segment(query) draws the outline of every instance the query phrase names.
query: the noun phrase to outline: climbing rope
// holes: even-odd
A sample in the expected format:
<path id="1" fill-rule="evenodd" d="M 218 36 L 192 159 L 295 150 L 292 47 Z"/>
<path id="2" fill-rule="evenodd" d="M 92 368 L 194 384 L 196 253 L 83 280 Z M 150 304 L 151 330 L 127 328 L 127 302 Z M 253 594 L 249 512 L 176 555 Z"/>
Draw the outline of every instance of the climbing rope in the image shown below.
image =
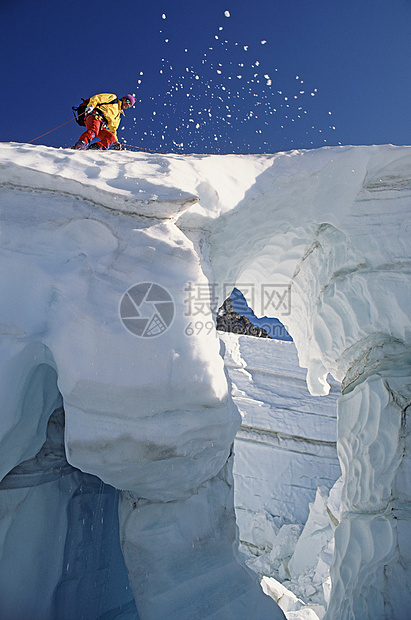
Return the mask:
<path id="1" fill-rule="evenodd" d="M 77 117 L 75 117 L 49 131 L 44 133 L 37 137 L 25 143 L 25 144 L 29 144 L 48 134 L 73 121 Z"/>
<path id="2" fill-rule="evenodd" d="M 153 150 L 143 147 L 134 146 L 127 143 L 121 143 L 125 148 L 121 150 L 134 149 L 150 153 L 167 155 L 170 154 L 176 154 L 171 152 L 170 153 L 159 151 Z M 66 125 L 74 120 L 77 120 L 84 112 L 79 115 L 73 118 L 50 130 L 36 137 L 29 141 L 25 142 L 25 144 L 30 144 L 44 136 L 49 134 L 58 129 Z"/>

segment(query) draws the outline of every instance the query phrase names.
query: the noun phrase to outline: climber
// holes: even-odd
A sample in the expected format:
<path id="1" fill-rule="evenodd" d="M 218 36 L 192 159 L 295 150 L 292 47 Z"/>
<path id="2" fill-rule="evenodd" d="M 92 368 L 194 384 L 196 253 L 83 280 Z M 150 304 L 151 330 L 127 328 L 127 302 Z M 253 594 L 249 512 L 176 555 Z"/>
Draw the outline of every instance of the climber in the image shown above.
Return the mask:
<path id="1" fill-rule="evenodd" d="M 120 150 L 121 146 L 117 138 L 117 131 L 123 110 L 133 106 L 136 100 L 134 96 L 130 94 L 125 95 L 119 99 L 115 94 L 110 94 L 105 93 L 98 94 L 90 98 L 84 113 L 84 122 L 86 130 L 72 148 L 77 149 L 108 149 L 112 143 L 115 149 Z M 90 141 L 95 137 L 99 138 L 99 141 L 89 146 Z"/>

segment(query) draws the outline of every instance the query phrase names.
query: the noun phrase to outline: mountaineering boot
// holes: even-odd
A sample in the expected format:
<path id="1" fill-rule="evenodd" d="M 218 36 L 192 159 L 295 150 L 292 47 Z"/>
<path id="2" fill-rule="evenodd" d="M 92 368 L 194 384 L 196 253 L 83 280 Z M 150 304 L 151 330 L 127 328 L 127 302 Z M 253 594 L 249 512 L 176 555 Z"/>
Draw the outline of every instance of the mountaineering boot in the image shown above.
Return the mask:
<path id="1" fill-rule="evenodd" d="M 87 148 L 87 143 L 84 141 L 80 140 L 76 142 L 76 144 L 71 148 L 79 150 L 83 150 Z"/>
<path id="2" fill-rule="evenodd" d="M 89 149 L 95 150 L 99 150 L 103 149 L 101 142 L 97 142 L 87 147 L 87 150 L 91 150 Z"/>

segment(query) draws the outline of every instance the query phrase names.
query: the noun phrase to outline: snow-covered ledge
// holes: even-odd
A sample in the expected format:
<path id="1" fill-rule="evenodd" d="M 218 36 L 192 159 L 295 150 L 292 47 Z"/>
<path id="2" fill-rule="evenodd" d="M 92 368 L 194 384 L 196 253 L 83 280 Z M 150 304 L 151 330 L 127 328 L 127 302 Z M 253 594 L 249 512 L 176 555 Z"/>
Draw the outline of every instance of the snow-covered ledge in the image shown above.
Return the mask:
<path id="1" fill-rule="evenodd" d="M 123 490 L 120 508 L 123 553 L 141 618 L 275 618 L 283 615 L 236 560 L 230 448 L 240 420 L 231 400 L 215 334 L 207 328 L 211 316 L 202 294 L 212 284 L 212 306 L 235 285 L 243 291 L 257 314 L 272 314 L 283 320 L 296 342 L 301 366 L 308 368 L 308 385 L 313 395 L 326 394 L 328 372 L 344 385 L 339 407 L 338 448 L 345 479 L 342 517 L 337 532 L 329 619 L 404 617 L 409 607 L 409 459 L 407 426 L 409 341 L 409 232 L 411 148 L 407 147 L 346 147 L 258 156 L 163 156 L 126 153 L 82 153 L 38 147 L 1 144 L 2 220 L 2 357 L 1 385 L 7 419 L 1 433 L 2 477 L 20 463 L 34 457 L 45 441 L 47 417 L 62 396 L 66 419 L 66 453 L 70 463 Z M 170 294 L 174 313 L 163 314 L 167 329 L 156 338 L 139 337 L 127 330 L 127 302 L 119 303 L 133 284 L 154 282 Z M 205 329 L 192 329 L 196 312 Z"/>

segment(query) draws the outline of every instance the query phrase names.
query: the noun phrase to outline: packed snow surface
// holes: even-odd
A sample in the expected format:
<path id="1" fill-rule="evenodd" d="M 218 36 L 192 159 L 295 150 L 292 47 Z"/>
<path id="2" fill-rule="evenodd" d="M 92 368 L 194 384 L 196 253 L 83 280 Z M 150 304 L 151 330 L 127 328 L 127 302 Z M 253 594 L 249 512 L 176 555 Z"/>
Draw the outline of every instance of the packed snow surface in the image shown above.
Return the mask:
<path id="1" fill-rule="evenodd" d="M 66 560 L 87 547 L 76 529 L 91 514 L 90 532 L 110 517 L 114 527 L 98 530 L 108 543 L 101 561 L 99 610 L 90 612 L 115 618 L 172 619 L 257 617 L 262 620 L 285 617 L 271 598 L 278 600 L 289 618 L 322 616 L 326 606 L 329 619 L 407 617 L 410 602 L 409 439 L 407 410 L 410 401 L 409 362 L 411 147 L 341 147 L 263 155 L 190 156 L 107 152 L 84 152 L 4 143 L 0 147 L 1 218 L 1 456 L 2 500 L 0 590 L 4 618 L 32 609 L 43 619 L 55 617 L 82 581 L 81 566 Z M 249 339 L 222 345 L 213 327 L 214 313 L 235 286 L 240 289 L 257 316 L 274 316 L 282 321 L 296 344 L 267 342 L 254 347 Z M 42 561 L 37 588 L 23 588 L 45 536 L 40 512 L 58 496 L 63 500 L 50 517 L 58 543 L 52 564 Z M 27 553 L 27 563 L 15 564 L 21 586 L 10 587 L 10 558 Z M 255 572 L 245 567 L 238 552 L 234 502 L 237 509 L 242 551 Z M 82 496 L 99 483 L 104 506 Z M 116 490 L 120 490 L 118 523 L 113 521 Z M 51 423 L 65 426 L 64 455 L 61 437 Z M 334 406 L 340 385 L 336 439 Z M 115 544 L 114 529 L 119 528 L 122 556 Z M 79 594 L 75 614 L 86 607 Z M 31 535 L 31 514 L 38 525 Z M 237 486 L 233 493 L 233 460 Z"/>

